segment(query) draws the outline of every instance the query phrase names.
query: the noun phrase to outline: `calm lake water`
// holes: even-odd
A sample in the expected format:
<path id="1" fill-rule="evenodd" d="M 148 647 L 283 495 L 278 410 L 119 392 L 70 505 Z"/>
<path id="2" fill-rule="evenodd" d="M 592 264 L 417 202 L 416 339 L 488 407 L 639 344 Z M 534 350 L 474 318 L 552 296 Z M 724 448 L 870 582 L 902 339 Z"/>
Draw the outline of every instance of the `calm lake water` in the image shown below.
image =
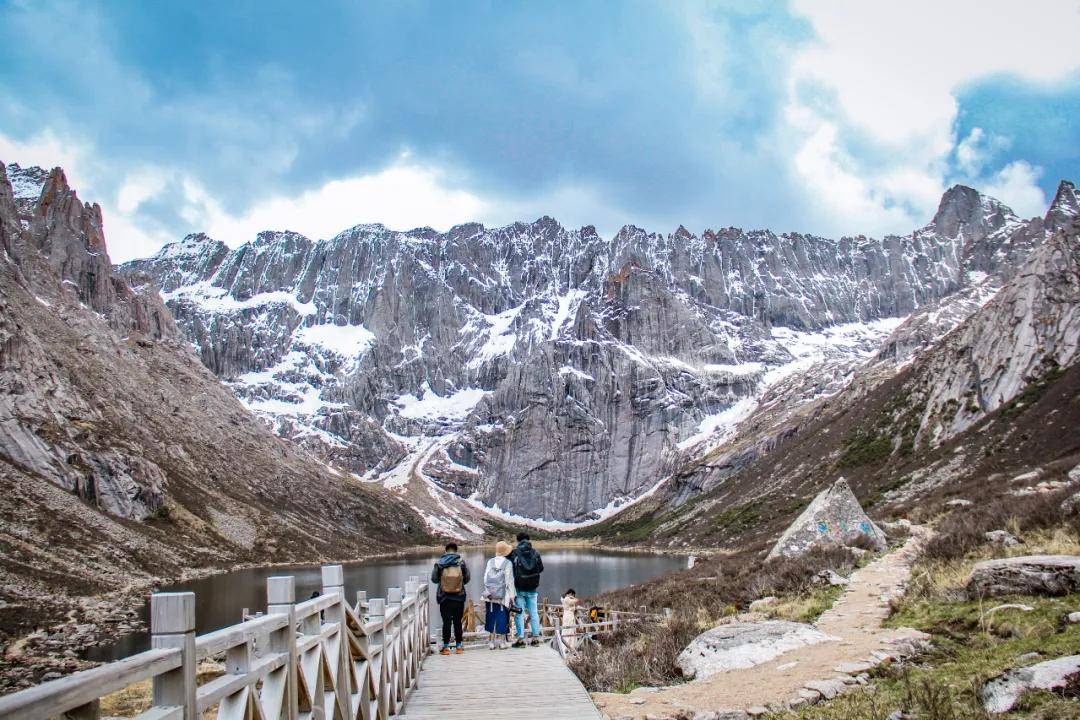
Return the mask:
<path id="1" fill-rule="evenodd" d="M 566 589 L 572 587 L 583 597 L 645 581 L 686 565 L 686 558 L 680 557 L 581 549 L 541 550 L 545 568 L 538 591 L 555 603 Z M 284 568 L 255 568 L 226 573 L 160 588 L 163 592 L 193 591 L 196 595 L 197 633 L 205 633 L 240 622 L 243 608 L 249 608 L 252 612 L 265 610 L 266 578 L 279 575 L 295 576 L 297 600 L 305 600 L 322 587 L 319 565 Z M 410 575 L 420 575 L 422 582 L 429 582 L 432 566 L 439 554 L 427 557 L 419 556 L 358 562 L 344 565 L 346 596 L 352 603 L 356 590 L 366 590 L 369 597 L 385 597 L 388 586 L 403 586 Z M 92 648 L 85 656 L 91 660 L 112 661 L 149 648 L 149 639 L 146 633 L 136 633 L 120 638 L 112 644 Z M 467 588 L 471 600 L 478 601 L 482 588 L 482 573 L 489 555 L 481 550 L 466 550 L 462 554 L 473 577 Z M 437 607 L 432 601 L 432 628 L 440 626 Z M 148 621 L 148 603 L 142 610 L 142 620 Z"/>

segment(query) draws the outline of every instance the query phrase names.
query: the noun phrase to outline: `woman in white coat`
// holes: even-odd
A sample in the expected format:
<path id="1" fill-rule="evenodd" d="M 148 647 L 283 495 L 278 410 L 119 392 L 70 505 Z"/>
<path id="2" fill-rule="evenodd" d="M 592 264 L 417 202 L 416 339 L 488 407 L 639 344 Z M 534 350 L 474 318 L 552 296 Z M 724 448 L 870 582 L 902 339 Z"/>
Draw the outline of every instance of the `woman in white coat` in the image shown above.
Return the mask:
<path id="1" fill-rule="evenodd" d="M 570 650 L 575 651 L 577 647 L 576 627 L 577 623 L 576 618 L 576 611 L 579 604 L 579 600 L 574 589 L 570 588 L 564 594 L 561 599 L 562 611 L 561 623 L 563 640 Z"/>
<path id="2" fill-rule="evenodd" d="M 510 609 L 513 605 L 516 594 L 513 575 L 513 564 L 507 557 L 513 549 L 508 542 L 500 541 L 496 544 L 495 556 L 487 562 L 484 575 L 484 590 L 482 596 L 485 602 L 485 629 L 489 634 L 489 649 L 503 649 L 509 646 L 509 631 Z"/>

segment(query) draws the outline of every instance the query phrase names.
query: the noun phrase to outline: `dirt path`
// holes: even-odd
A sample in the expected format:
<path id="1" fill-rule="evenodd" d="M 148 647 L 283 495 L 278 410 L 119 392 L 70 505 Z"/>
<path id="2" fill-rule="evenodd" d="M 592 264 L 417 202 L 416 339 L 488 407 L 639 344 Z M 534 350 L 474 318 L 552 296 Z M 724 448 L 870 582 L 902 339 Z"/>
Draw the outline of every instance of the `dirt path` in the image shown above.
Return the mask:
<path id="1" fill-rule="evenodd" d="M 881 557 L 853 574 L 851 583 L 834 605 L 819 618 L 816 626 L 835 640 L 792 650 L 756 667 L 722 672 L 702 680 L 661 688 L 640 688 L 628 694 L 594 693 L 593 699 L 607 716 L 614 718 L 651 716 L 666 717 L 687 713 L 726 710 L 745 710 L 756 707 L 785 706 L 803 695 L 813 695 L 803 690 L 808 682 L 841 678 L 848 684 L 856 682 L 855 678 L 862 670 L 854 666 L 840 667 L 845 664 L 880 662 L 882 656 L 898 654 L 898 646 L 922 634 L 910 629 L 884 629 L 882 624 L 889 614 L 889 599 L 901 593 L 909 576 L 911 564 L 930 532 L 922 528 L 913 528 L 913 535 L 902 548 Z"/>

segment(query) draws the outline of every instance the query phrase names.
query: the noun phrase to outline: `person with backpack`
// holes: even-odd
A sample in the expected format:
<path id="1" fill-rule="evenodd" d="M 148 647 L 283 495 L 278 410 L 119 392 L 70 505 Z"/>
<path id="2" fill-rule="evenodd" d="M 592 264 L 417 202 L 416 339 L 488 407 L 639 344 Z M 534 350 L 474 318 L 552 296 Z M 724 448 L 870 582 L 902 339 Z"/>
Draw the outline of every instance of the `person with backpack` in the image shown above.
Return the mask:
<path id="1" fill-rule="evenodd" d="M 489 650 L 504 649 L 509 646 L 509 622 L 510 608 L 514 606 L 516 593 L 513 566 L 507 556 L 512 552 L 511 544 L 500 540 L 496 545 L 495 556 L 488 561 L 485 569 L 483 598 L 485 602 L 485 629 L 489 634 Z"/>
<path id="2" fill-rule="evenodd" d="M 431 582 L 438 585 L 436 600 L 439 605 L 442 624 L 442 655 L 450 655 L 451 629 L 456 643 L 455 650 L 456 654 L 463 654 L 463 640 L 462 619 L 467 598 L 465 587 L 470 579 L 470 573 L 458 552 L 457 543 L 450 542 L 445 545 L 444 553 L 435 564 L 431 576 Z"/>
<path id="3" fill-rule="evenodd" d="M 515 616 L 516 640 L 513 647 L 523 647 L 529 644 L 539 644 L 541 640 L 541 626 L 538 609 L 538 588 L 541 574 L 544 568 L 540 554 L 532 547 L 530 536 L 522 531 L 517 536 L 518 543 L 510 555 L 513 566 L 514 581 L 519 605 L 523 611 Z M 524 629 L 526 612 L 529 617 L 532 633 L 532 640 L 526 641 Z"/>

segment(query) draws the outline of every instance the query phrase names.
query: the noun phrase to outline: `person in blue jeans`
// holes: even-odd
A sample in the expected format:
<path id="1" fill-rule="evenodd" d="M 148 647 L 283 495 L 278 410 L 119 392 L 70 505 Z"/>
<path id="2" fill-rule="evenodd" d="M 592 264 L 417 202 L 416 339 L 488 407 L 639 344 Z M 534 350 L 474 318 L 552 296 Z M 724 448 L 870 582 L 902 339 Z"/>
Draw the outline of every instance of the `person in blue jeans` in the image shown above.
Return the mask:
<path id="1" fill-rule="evenodd" d="M 514 616 L 517 639 L 513 647 L 524 647 L 528 644 L 540 644 L 541 626 L 538 609 L 538 590 L 540 575 L 543 571 L 543 563 L 539 553 L 532 547 L 530 536 L 523 532 L 517 535 L 517 545 L 511 553 L 509 557 L 513 564 L 514 583 L 517 594 L 517 604 L 522 610 Z M 532 637 L 530 641 L 525 640 L 525 614 L 529 616 Z"/>

